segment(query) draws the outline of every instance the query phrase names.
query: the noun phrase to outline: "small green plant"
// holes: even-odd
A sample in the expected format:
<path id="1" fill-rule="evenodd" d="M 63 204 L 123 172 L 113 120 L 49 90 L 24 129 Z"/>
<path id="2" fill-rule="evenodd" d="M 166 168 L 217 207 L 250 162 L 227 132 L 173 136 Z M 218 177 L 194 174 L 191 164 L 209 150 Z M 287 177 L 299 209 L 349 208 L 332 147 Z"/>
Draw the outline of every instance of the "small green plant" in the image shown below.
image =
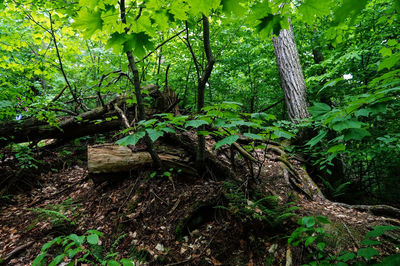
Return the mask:
<path id="1" fill-rule="evenodd" d="M 315 242 L 317 249 L 310 256 L 317 258 L 318 262 L 324 265 L 329 265 L 329 259 L 325 258 L 325 254 L 324 250 L 326 246 L 326 244 L 323 239 L 328 236 L 325 232 L 324 228 L 322 228 L 322 224 L 330 224 L 329 220 L 323 216 L 318 216 L 314 217 L 303 217 L 298 220 L 299 227 L 295 229 L 289 237 L 288 243 L 295 247 L 302 243 L 306 248 Z"/>
<path id="2" fill-rule="evenodd" d="M 26 229 L 28 231 L 35 227 L 38 222 L 46 221 L 50 222 L 53 228 L 57 228 L 66 227 L 65 229 L 71 228 L 75 226 L 73 219 L 75 219 L 79 216 L 79 212 L 77 210 L 80 206 L 80 204 L 74 203 L 71 199 L 67 199 L 60 204 L 54 205 L 47 205 L 46 208 L 33 208 L 29 209 L 37 214 L 37 216 L 34 220 Z M 69 214 L 67 217 L 67 212 Z"/>
<path id="3" fill-rule="evenodd" d="M 33 153 L 31 149 L 26 145 L 20 144 L 13 146 L 13 151 L 15 152 L 15 156 L 18 161 L 21 168 L 22 169 L 29 169 L 33 168 L 38 169 L 38 165 L 37 164 L 39 161 L 33 157 Z"/>
<path id="4" fill-rule="evenodd" d="M 225 195 L 229 201 L 227 207 L 223 206 L 219 206 L 219 208 L 225 209 L 244 220 L 252 219 L 256 219 L 267 223 L 269 227 L 275 227 L 279 225 L 284 221 L 295 215 L 293 212 L 299 208 L 291 203 L 280 205 L 277 196 L 263 196 L 255 195 L 254 199 L 248 198 L 242 190 L 235 184 L 227 181 L 224 185 L 226 191 Z"/>
<path id="5" fill-rule="evenodd" d="M 321 225 L 330 223 L 326 217 L 322 216 L 318 216 L 316 217 L 303 217 L 298 221 L 299 227 L 295 229 L 288 239 L 288 243 L 296 247 L 300 244 L 303 244 L 306 248 L 314 243 L 316 247 L 315 251 L 309 254 L 314 260 L 305 265 L 311 265 L 309 266 L 324 265 L 336 265 L 345 266 L 351 264 L 360 263 L 361 259 L 363 261 L 372 262 L 372 257 L 380 255 L 379 251 L 372 246 L 380 245 L 381 243 L 377 238 L 383 235 L 386 231 L 399 229 L 400 227 L 394 226 L 375 226 L 372 231 L 368 232 L 365 237 L 360 243 L 362 247 L 357 252 L 357 254 L 347 251 L 341 253 L 337 255 L 330 254 L 325 250 L 326 244 L 323 239 L 330 236 L 325 233 L 324 227 L 323 229 Z M 397 254 L 383 258 L 381 265 L 397 265 L 400 261 L 400 254 Z"/>
<path id="6" fill-rule="evenodd" d="M 62 262 L 68 262 L 68 265 L 76 265 L 76 263 L 88 263 L 92 265 L 100 264 L 113 266 L 116 265 L 131 266 L 136 265 L 131 260 L 124 258 L 117 261 L 116 258 L 119 252 L 113 252 L 117 244 L 124 236 L 119 237 L 114 243 L 110 251 L 103 254 L 103 248 L 100 243 L 100 238 L 104 238 L 104 235 L 100 232 L 96 230 L 88 230 L 84 235 L 80 236 L 73 234 L 66 236 L 60 236 L 43 245 L 41 249 L 41 253 L 37 256 L 33 262 L 32 266 L 51 265 L 57 265 Z M 51 255 L 50 250 L 57 250 L 62 254 Z M 52 259 L 50 263 L 48 264 L 49 257 Z"/>

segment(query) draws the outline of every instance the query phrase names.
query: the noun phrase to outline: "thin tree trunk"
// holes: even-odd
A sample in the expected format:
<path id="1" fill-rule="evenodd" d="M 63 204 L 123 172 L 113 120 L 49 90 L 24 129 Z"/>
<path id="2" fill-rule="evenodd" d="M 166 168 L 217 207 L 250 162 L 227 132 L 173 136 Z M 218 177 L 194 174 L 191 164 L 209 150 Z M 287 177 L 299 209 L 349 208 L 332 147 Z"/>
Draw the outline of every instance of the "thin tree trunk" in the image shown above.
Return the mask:
<path id="1" fill-rule="evenodd" d="M 204 106 L 205 89 L 206 84 L 210 76 L 215 62 L 210 45 L 210 39 L 209 22 L 207 17 L 204 14 L 202 18 L 203 24 L 203 40 L 204 48 L 207 60 L 207 64 L 200 78 L 198 83 L 197 104 L 197 111 L 199 114 Z M 197 151 L 196 162 L 198 169 L 204 169 L 205 159 L 205 136 L 198 134 L 198 149 Z M 199 127 L 200 132 L 205 130 L 204 126 Z"/>
<path id="2" fill-rule="evenodd" d="M 292 26 L 289 19 L 289 29 L 282 30 L 277 38 L 273 38 L 273 44 L 280 75 L 281 79 L 281 85 L 285 95 L 285 100 L 287 107 L 290 120 L 297 123 L 302 119 L 309 117 L 306 89 L 304 78 L 294 37 Z"/>
<path id="3" fill-rule="evenodd" d="M 141 93 L 140 80 L 139 73 L 133 56 L 132 51 L 127 51 L 126 54 L 129 64 L 129 68 L 133 75 L 133 80 L 138 110 L 138 115 L 139 121 L 145 120 L 145 110 L 143 100 Z M 149 152 L 153 160 L 154 164 L 157 168 L 162 168 L 162 164 L 160 159 L 158 155 L 154 150 L 153 143 L 147 132 L 144 139 L 146 144 L 148 152 Z M 126 24 L 125 0 L 120 0 L 120 4 L 121 20 L 123 24 Z M 127 28 L 124 29 L 126 33 L 130 30 Z"/>

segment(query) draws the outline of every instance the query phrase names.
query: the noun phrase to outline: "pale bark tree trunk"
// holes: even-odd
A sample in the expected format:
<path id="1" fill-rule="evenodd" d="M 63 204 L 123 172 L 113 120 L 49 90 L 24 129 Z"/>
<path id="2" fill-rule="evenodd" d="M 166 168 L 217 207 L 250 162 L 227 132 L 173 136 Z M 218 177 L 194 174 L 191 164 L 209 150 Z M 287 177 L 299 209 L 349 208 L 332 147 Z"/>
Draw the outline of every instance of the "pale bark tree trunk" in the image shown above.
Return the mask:
<path id="1" fill-rule="evenodd" d="M 273 38 L 273 44 L 280 75 L 281 79 L 281 85 L 285 95 L 285 100 L 288 110 L 288 114 L 291 121 L 297 123 L 302 119 L 309 117 L 306 87 L 296 44 L 291 23 L 289 22 L 289 29 L 283 29 L 277 38 Z"/>

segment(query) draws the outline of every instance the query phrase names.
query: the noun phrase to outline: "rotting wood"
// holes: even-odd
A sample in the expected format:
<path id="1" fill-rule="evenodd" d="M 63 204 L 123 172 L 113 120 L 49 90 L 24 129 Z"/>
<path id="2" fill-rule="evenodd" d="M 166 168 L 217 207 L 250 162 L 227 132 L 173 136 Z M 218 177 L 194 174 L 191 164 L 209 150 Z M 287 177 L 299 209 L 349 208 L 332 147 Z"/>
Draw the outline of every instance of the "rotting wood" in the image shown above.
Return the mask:
<path id="1" fill-rule="evenodd" d="M 134 152 L 128 147 L 111 144 L 100 144 L 102 145 L 88 146 L 88 168 L 89 174 L 113 173 L 120 172 L 129 171 L 133 169 L 152 164 L 152 159 L 149 153 L 145 151 Z M 166 166 L 183 170 L 181 171 L 197 177 L 197 173 L 194 168 L 189 166 L 187 158 L 183 158 L 179 156 L 170 154 L 160 153 L 160 158 Z"/>

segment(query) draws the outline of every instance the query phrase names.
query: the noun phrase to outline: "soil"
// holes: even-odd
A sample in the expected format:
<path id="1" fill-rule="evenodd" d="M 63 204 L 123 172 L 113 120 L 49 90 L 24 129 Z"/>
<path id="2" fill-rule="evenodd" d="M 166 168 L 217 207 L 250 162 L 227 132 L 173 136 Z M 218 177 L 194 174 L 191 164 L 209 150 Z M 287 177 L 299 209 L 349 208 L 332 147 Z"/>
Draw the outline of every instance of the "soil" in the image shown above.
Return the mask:
<path id="1" fill-rule="evenodd" d="M 350 240 L 342 245 L 341 250 L 358 250 L 358 239 L 374 225 L 391 224 L 400 224 L 398 220 L 375 216 L 367 213 L 349 209 L 322 198 L 311 200 L 300 193 L 296 195 L 297 216 L 273 227 L 266 225 L 263 221 L 255 219 L 244 219 L 220 206 L 228 206 L 224 191 L 224 182 L 208 175 L 195 178 L 186 176 L 174 170 L 170 171 L 172 178 L 162 174 L 154 176 L 154 170 L 149 167 L 129 172 L 97 177 L 89 176 L 87 171 L 84 145 L 78 146 L 70 143 L 54 151 L 48 151 L 40 156 L 45 166 L 35 171 L 26 170 L 18 173 L 22 179 L 25 172 L 32 187 L 29 191 L 24 188 L 1 200 L 0 215 L 0 257 L 4 258 L 22 246 L 28 244 L 8 259 L 7 265 L 30 265 L 40 251 L 42 245 L 59 235 L 77 234 L 82 235 L 92 228 L 103 233 L 105 237 L 100 239 L 104 250 L 110 250 L 114 247 L 118 258 L 134 258 L 138 265 L 284 265 L 289 258 L 293 265 L 301 265 L 305 260 L 304 250 L 287 246 L 287 237 L 297 226 L 296 221 L 300 216 L 325 215 L 336 225 L 344 225 L 343 234 Z M 264 158 L 263 171 L 255 185 L 260 187 L 263 192 L 275 194 L 285 203 L 292 199 L 284 180 L 285 174 L 280 162 Z M 68 218 L 61 225 L 47 217 L 39 218 L 42 209 L 51 209 L 62 213 Z M 15 159 L 11 158 L 6 162 L 5 158 L 1 167 L 2 176 L 17 175 L 18 163 Z M 244 169 L 245 162 L 236 164 L 237 172 L 249 187 L 248 174 Z M 384 253 L 393 252 L 393 246 L 385 245 L 380 250 Z M 297 161 L 291 161 L 299 171 L 303 171 Z M 357 233 L 352 229 L 357 228 Z"/>

